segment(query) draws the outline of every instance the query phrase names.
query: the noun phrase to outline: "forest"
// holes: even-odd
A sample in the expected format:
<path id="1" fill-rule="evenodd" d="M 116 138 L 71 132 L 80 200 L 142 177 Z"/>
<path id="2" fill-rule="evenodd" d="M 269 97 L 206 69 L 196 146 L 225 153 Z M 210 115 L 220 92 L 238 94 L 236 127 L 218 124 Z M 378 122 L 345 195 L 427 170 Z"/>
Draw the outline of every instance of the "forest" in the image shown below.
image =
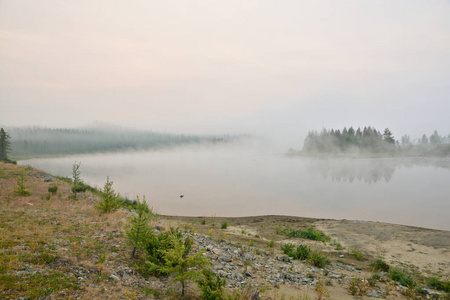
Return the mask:
<path id="1" fill-rule="evenodd" d="M 104 128 L 72 129 L 60 129 L 40 127 L 13 127 L 7 128 L 9 134 L 11 138 L 11 155 L 15 157 L 20 157 L 32 155 L 46 155 L 88 153 L 108 151 L 137 150 L 144 149 L 170 147 L 189 144 L 200 143 L 215 143 L 224 142 L 236 138 L 231 136 L 202 136 L 164 133 L 131 129 L 125 129 L 120 127 Z"/>
<path id="2" fill-rule="evenodd" d="M 349 154 L 376 154 L 406 156 L 450 156 L 450 133 L 447 137 L 440 136 L 436 130 L 429 137 L 425 134 L 419 139 L 413 140 L 407 135 L 403 135 L 400 140 L 396 140 L 392 132 L 387 127 L 382 133 L 371 126 L 369 126 L 362 129 L 358 127 L 356 130 L 352 127 L 334 130 L 323 129 L 320 133 L 316 131 L 310 131 L 305 139 L 301 153 L 309 155 L 316 154 L 326 154 L 330 155 Z"/>

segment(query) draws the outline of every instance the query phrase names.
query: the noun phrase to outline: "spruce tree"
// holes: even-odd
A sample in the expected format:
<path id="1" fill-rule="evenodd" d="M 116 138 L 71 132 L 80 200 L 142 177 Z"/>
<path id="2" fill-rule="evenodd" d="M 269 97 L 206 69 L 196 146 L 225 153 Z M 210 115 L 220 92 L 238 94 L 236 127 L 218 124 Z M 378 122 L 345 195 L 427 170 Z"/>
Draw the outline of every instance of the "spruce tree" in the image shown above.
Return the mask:
<path id="1" fill-rule="evenodd" d="M 107 213 L 115 211 L 119 209 L 120 207 L 120 202 L 118 198 L 118 194 L 116 193 L 112 187 L 113 182 L 109 181 L 109 177 L 107 177 L 107 181 L 104 186 L 103 190 L 101 192 L 101 196 L 102 200 L 98 202 L 95 206 L 95 207 L 103 213 Z"/>
<path id="2" fill-rule="evenodd" d="M 80 178 L 80 173 L 79 169 L 81 164 L 81 162 L 77 164 L 76 161 L 73 165 L 72 171 L 73 187 L 72 186 L 73 197 L 76 201 L 77 199 L 77 194 L 80 188 L 80 185 L 82 182 Z"/>
<path id="3" fill-rule="evenodd" d="M 0 161 L 9 161 L 8 157 L 8 153 L 11 151 L 11 147 L 10 136 L 8 132 L 6 132 L 2 127 L 0 130 Z"/>
<path id="4" fill-rule="evenodd" d="M 24 185 L 27 180 L 26 176 L 24 171 L 22 171 L 17 181 L 17 187 L 14 191 L 15 195 L 20 196 L 27 196 L 31 195 L 31 193 L 28 189 L 28 186 Z"/>
<path id="5" fill-rule="evenodd" d="M 129 226 L 126 230 L 126 235 L 128 242 L 133 248 L 132 252 L 131 257 L 134 258 L 137 249 L 143 247 L 144 242 L 152 235 L 152 230 L 149 223 L 154 217 L 153 211 L 148 206 L 145 200 L 145 194 L 140 202 L 139 196 L 137 196 L 136 205 L 136 214 L 131 215 L 129 219 Z"/>

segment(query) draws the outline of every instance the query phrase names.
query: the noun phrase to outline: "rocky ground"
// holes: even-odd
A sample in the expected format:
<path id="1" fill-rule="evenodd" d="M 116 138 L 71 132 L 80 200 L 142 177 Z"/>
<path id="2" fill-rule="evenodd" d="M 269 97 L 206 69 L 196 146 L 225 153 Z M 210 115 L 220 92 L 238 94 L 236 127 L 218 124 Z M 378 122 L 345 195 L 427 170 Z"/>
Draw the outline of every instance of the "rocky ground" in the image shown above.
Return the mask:
<path id="1" fill-rule="evenodd" d="M 385 299 L 450 298 L 445 292 L 433 290 L 425 283 L 421 283 L 422 293 L 391 281 L 386 273 L 380 272 L 376 280 L 369 280 L 373 273 L 371 264 L 377 257 L 381 257 L 392 266 L 401 267 L 421 281 L 433 276 L 448 280 L 450 267 L 449 250 L 450 237 L 449 232 L 423 229 L 382 223 L 324 220 L 276 216 L 264 216 L 241 218 L 187 217 L 160 216 L 153 224 L 156 231 L 163 231 L 172 226 L 180 227 L 195 240 L 194 251 L 203 251 L 210 261 L 212 270 L 227 280 L 227 290 L 231 293 L 239 290 L 245 298 L 264 299 L 356 299 L 381 298 Z M 144 259 L 141 252 L 135 260 L 130 258 L 131 249 L 125 241 L 124 230 L 131 212 L 125 208 L 110 214 L 101 214 L 92 206 L 98 201 L 98 197 L 88 192 L 81 194 L 78 200 L 71 199 L 70 185 L 38 170 L 30 168 L 0 163 L 0 299 L 162 299 L 179 297 L 179 285 L 167 277 L 153 277 L 145 278 L 137 272 L 136 263 Z M 307 261 L 292 260 L 281 251 L 280 245 L 288 242 L 307 245 L 324 253 L 332 262 L 320 269 Z M 291 238 L 280 233 L 284 230 L 308 228 L 313 225 L 331 237 L 329 243 Z M 15 196 L 18 179 L 23 172 L 31 196 Z M 200 299 L 200 293 L 194 282 L 190 283 L 186 298 Z M 48 188 L 55 184 L 59 190 L 54 194 L 49 194 Z M 355 296 L 349 291 L 352 287 L 358 289 Z"/>

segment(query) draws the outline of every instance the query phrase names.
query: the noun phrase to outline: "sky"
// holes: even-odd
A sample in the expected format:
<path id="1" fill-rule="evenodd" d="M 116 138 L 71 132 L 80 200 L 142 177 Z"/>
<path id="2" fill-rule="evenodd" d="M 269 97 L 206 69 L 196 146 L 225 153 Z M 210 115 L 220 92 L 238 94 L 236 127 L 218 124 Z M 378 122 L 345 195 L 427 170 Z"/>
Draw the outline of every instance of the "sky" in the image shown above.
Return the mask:
<path id="1" fill-rule="evenodd" d="M 298 147 L 308 131 L 335 128 L 373 126 L 381 131 L 388 126 L 398 140 L 405 133 L 414 138 L 437 131 L 444 136 L 450 134 L 450 0 L 444 0 L 312 0 L 308 1 L 208 0 L 130 0 L 124 1 L 0 0 L 0 126 L 15 126 L 82 127 L 97 121 L 129 127 L 176 133 L 207 134 L 243 133 L 268 136 Z"/>

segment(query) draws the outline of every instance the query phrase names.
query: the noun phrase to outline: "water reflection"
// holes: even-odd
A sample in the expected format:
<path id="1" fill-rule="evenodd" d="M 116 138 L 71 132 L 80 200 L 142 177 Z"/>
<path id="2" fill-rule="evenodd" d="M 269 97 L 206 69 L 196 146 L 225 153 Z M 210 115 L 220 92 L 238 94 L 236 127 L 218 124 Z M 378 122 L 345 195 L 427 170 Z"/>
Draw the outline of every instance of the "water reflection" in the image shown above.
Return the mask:
<path id="1" fill-rule="evenodd" d="M 405 168 L 410 169 L 417 166 L 424 167 L 432 167 L 450 170 L 450 159 L 436 158 L 384 158 L 362 159 L 356 159 L 340 158 L 338 159 L 310 159 L 306 160 L 306 168 L 310 174 L 319 174 L 325 179 L 330 179 L 337 182 L 352 182 L 357 181 L 369 184 L 376 183 L 380 181 L 389 182 L 393 178 L 396 171 L 401 168 Z"/>

